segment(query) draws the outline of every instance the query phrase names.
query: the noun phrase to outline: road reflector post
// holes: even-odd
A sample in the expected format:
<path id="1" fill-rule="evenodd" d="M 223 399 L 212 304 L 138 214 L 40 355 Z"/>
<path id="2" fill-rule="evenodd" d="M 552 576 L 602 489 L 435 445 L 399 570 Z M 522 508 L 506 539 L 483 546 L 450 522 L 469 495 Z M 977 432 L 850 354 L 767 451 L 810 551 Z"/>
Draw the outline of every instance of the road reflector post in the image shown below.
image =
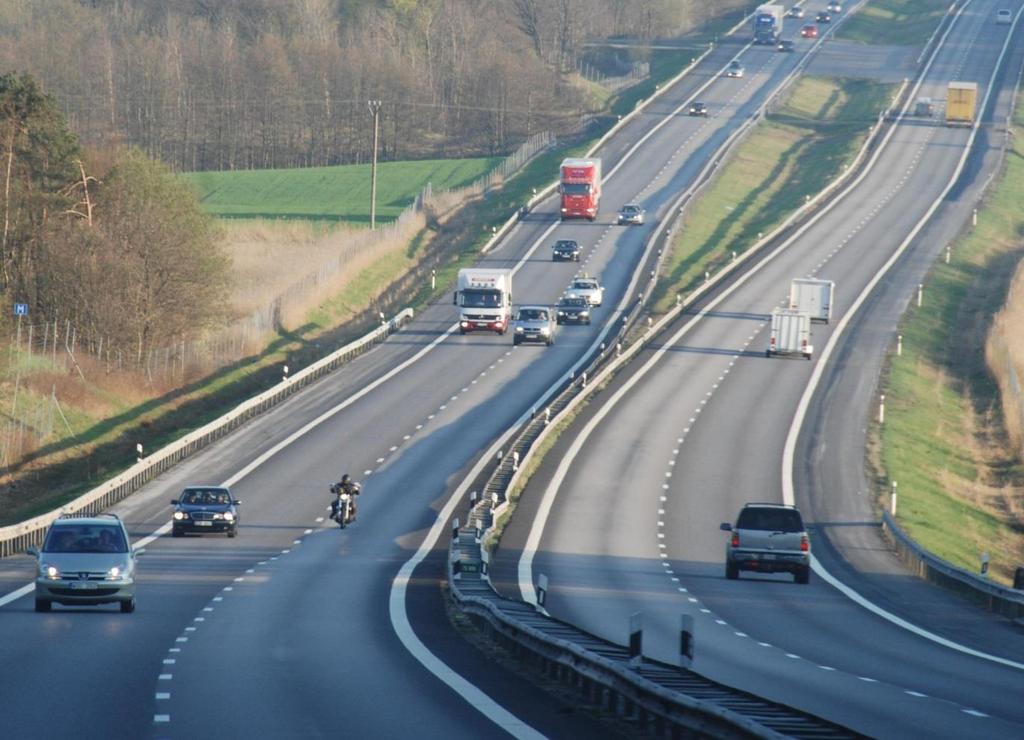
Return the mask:
<path id="1" fill-rule="evenodd" d="M 536 607 L 539 609 L 543 609 L 546 601 L 546 597 L 548 589 L 548 577 L 544 574 L 539 574 L 536 589 L 537 594 L 536 601 Z"/>
<path id="2" fill-rule="evenodd" d="M 891 499 L 891 503 L 890 512 L 891 516 L 895 517 L 897 512 L 897 489 L 898 485 L 897 481 L 892 481 Z"/>
<path id="3" fill-rule="evenodd" d="M 884 424 L 885 406 L 885 395 L 881 393 L 880 398 L 878 414 L 878 424 Z"/>
<path id="4" fill-rule="evenodd" d="M 692 664 L 694 652 L 694 625 L 692 615 L 684 614 L 681 617 L 680 642 L 680 667 L 684 669 L 689 669 Z"/>
<path id="5" fill-rule="evenodd" d="M 459 518 L 455 518 L 452 524 L 452 541 L 457 544 L 459 535 Z"/>
<path id="6" fill-rule="evenodd" d="M 512 468 L 514 472 L 518 470 L 520 457 L 518 451 L 513 451 L 513 461 Z"/>
<path id="7" fill-rule="evenodd" d="M 897 356 L 902 356 L 902 340 L 903 339 L 902 334 L 898 334 L 897 337 L 897 353 L 896 351 Z"/>
<path id="8" fill-rule="evenodd" d="M 980 573 L 982 577 L 986 578 L 988 577 L 989 565 L 990 559 L 988 551 L 982 553 L 981 560 Z"/>
<path id="9" fill-rule="evenodd" d="M 289 370 L 289 366 L 287 365 L 283 365 L 283 375 L 282 379 L 284 383 L 288 381 Z"/>
<path id="10" fill-rule="evenodd" d="M 143 447 L 142 443 L 137 443 L 136 447 L 137 457 L 137 462 L 141 462 L 144 455 L 143 452 Z"/>
<path id="11" fill-rule="evenodd" d="M 916 306 L 921 308 L 923 297 L 923 284 L 918 284 L 916 300 Z"/>
<path id="12" fill-rule="evenodd" d="M 629 654 L 629 664 L 631 668 L 639 669 L 642 663 L 642 612 L 634 612 L 630 617 Z"/>

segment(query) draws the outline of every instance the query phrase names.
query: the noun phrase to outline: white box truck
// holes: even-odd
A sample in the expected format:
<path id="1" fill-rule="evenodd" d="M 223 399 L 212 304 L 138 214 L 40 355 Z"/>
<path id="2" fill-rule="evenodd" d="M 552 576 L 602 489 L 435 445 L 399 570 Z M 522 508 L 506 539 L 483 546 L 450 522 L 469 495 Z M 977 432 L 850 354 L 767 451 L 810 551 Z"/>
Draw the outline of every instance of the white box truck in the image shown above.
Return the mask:
<path id="1" fill-rule="evenodd" d="M 772 311 L 771 318 L 771 329 L 769 345 L 766 351 L 766 356 L 771 357 L 775 355 L 801 355 L 808 360 L 812 359 L 813 348 L 810 342 L 811 319 L 809 313 L 791 309 L 777 308 Z"/>
<path id="2" fill-rule="evenodd" d="M 493 331 L 503 336 L 511 323 L 512 293 L 512 271 L 507 269 L 465 268 L 459 271 L 457 279 L 457 289 L 454 295 L 454 302 L 459 308 L 459 325 L 461 334 L 477 331 Z"/>
<path id="3" fill-rule="evenodd" d="M 810 314 L 811 321 L 818 321 L 828 324 L 831 317 L 835 283 L 829 280 L 810 278 L 796 278 L 791 283 L 789 301 L 789 308 Z"/>

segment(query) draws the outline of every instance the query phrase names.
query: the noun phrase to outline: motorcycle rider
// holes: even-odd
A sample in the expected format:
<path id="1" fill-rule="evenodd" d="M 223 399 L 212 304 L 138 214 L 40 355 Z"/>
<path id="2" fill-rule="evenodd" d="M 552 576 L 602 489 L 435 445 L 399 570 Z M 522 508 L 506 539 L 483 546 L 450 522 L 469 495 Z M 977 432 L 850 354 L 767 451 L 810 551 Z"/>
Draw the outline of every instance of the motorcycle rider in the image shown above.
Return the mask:
<path id="1" fill-rule="evenodd" d="M 337 518 L 340 501 L 340 494 L 344 492 L 350 494 L 350 521 L 355 521 L 357 510 L 356 500 L 360 492 L 360 488 L 358 484 L 351 480 L 349 474 L 344 474 L 339 482 L 331 486 L 331 491 L 336 495 L 332 502 L 332 518 Z"/>

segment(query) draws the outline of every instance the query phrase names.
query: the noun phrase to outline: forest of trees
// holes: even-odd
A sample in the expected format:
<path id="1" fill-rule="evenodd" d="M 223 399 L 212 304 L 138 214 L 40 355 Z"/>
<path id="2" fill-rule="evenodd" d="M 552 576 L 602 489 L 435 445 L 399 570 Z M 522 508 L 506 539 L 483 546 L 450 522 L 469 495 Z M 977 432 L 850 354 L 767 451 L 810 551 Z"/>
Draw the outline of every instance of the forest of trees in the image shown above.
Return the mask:
<path id="1" fill-rule="evenodd" d="M 137 358 L 150 348 L 200 333 L 223 316 L 230 264 L 222 254 L 215 223 L 203 211 L 192 188 L 163 165 L 135 149 L 116 148 L 84 150 L 70 131 L 55 100 L 44 93 L 29 74 L 0 74 L 0 155 L 4 164 L 0 200 L 0 293 L 8 306 L 15 302 L 28 304 L 34 322 L 47 325 L 66 324 L 105 340 L 108 348 Z M 1 319 L 8 331 L 13 320 L 8 309 Z"/>
<path id="2" fill-rule="evenodd" d="M 85 145 L 108 146 L 118 142 L 134 146 L 179 171 L 289 167 L 351 163 L 367 158 L 371 146 L 367 99 L 383 100 L 381 157 L 395 159 L 504 153 L 538 130 L 575 130 L 588 104 L 570 74 L 587 52 L 586 41 L 616 35 L 644 38 L 672 36 L 728 9 L 752 4 L 743 0 L 215 0 L 47 0 L 43 2 L 5 2 L 0 10 L 0 71 L 28 71 L 60 105 L 71 129 Z M 622 51 L 591 58 L 612 75 L 634 60 Z"/>

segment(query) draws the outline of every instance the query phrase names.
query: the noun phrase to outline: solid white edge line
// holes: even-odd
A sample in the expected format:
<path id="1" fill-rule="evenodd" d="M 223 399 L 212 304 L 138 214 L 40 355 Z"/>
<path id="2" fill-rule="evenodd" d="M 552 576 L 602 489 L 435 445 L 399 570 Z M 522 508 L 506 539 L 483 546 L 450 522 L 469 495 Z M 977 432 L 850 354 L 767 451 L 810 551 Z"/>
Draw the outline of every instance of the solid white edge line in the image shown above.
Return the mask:
<path id="1" fill-rule="evenodd" d="M 827 361 L 849 323 L 876 286 L 910 245 L 941 205 L 961 174 L 971 150 L 980 122 L 979 114 L 961 158 L 948 184 L 896 250 L 861 292 L 836 327 L 817 362 L 796 410 L 788 433 L 783 455 L 782 474 L 783 502 L 790 505 L 795 503 L 793 476 L 796 443 L 813 395 L 823 375 Z M 1019 670 L 1024 670 L 1024 664 L 967 647 L 912 624 L 873 603 L 832 575 L 812 555 L 812 568 L 817 575 L 850 599 L 877 616 L 924 639 L 965 654 Z M 986 94 L 979 108 L 983 113 L 993 89 L 993 85 L 1013 34 L 1008 34 L 987 86 Z"/>
<path id="2" fill-rule="evenodd" d="M 504 708 L 479 688 L 470 682 L 434 655 L 416 635 L 405 608 L 408 586 L 415 568 L 424 560 L 444 533 L 447 523 L 458 503 L 464 500 L 466 491 L 476 477 L 492 460 L 492 455 L 483 455 L 470 473 L 445 504 L 427 535 L 414 555 L 404 563 L 392 582 L 389 600 L 389 613 L 393 629 L 407 651 L 430 672 L 496 725 L 517 738 L 544 738 L 541 734 Z M 517 430 L 515 424 L 502 435 L 496 444 L 503 444 Z"/>

